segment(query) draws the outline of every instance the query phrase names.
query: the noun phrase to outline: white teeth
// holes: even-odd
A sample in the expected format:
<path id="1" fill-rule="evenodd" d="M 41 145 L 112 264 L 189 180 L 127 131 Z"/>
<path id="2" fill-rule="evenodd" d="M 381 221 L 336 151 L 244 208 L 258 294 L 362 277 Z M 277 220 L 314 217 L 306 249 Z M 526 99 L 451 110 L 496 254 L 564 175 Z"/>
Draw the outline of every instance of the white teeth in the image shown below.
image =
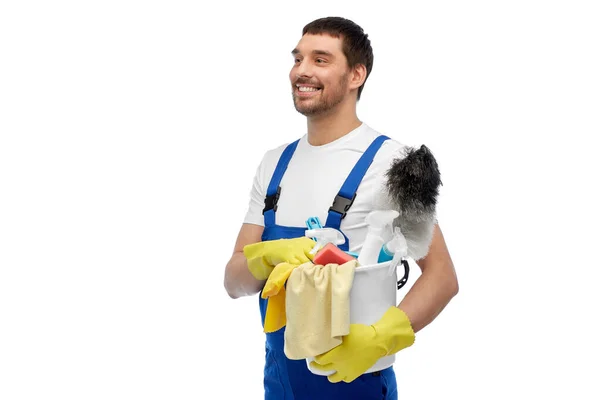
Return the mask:
<path id="1" fill-rule="evenodd" d="M 299 89 L 300 92 L 312 92 L 320 90 L 318 88 L 310 87 L 300 86 Z"/>

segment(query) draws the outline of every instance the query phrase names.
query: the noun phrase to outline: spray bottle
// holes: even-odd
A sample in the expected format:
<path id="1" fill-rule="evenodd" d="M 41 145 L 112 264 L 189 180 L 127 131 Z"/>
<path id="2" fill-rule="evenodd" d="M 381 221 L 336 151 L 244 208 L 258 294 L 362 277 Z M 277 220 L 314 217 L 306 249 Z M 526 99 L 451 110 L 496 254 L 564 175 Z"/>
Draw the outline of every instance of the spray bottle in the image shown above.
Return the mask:
<path id="1" fill-rule="evenodd" d="M 384 244 L 381 249 L 379 256 L 378 263 L 386 262 L 391 260 L 399 254 L 399 257 L 404 258 L 407 256 L 408 251 L 408 247 L 407 242 L 399 227 L 396 227 L 393 232 L 393 236 L 391 240 Z"/>
<path id="2" fill-rule="evenodd" d="M 345 238 L 343 234 L 339 231 L 333 228 L 317 228 L 315 229 L 310 229 L 305 231 L 305 236 L 312 238 L 316 240 L 316 244 L 310 252 L 310 254 L 315 254 L 322 248 L 329 243 L 331 243 L 337 246 L 345 243 Z"/>
<path id="3" fill-rule="evenodd" d="M 386 229 L 392 226 L 393 220 L 399 216 L 399 212 L 395 210 L 376 210 L 369 213 L 366 218 L 366 222 L 369 227 L 364 243 L 358 257 L 358 261 L 359 265 L 368 265 L 377 264 L 381 250 L 385 242 Z"/>
<path id="4" fill-rule="evenodd" d="M 378 262 L 382 262 L 391 261 L 389 269 L 389 275 L 393 274 L 396 267 L 407 257 L 408 251 L 408 247 L 407 242 L 399 227 L 395 227 L 393 235 L 393 238 L 382 247 Z M 403 280 L 407 279 L 406 271 Z"/>

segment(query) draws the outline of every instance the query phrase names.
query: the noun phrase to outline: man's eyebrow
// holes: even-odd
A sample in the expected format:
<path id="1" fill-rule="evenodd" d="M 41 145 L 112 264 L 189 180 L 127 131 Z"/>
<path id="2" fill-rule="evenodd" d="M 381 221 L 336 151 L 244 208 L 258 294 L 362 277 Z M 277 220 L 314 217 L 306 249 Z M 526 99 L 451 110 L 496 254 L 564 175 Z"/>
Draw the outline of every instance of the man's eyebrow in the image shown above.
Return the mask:
<path id="1" fill-rule="evenodd" d="M 315 50 L 311 53 L 318 55 L 324 55 L 333 57 L 333 54 L 330 52 L 323 50 Z"/>
<path id="2" fill-rule="evenodd" d="M 323 50 L 314 50 L 313 49 L 312 54 L 319 55 L 324 55 L 328 56 L 333 57 L 333 55 L 331 52 Z M 296 48 L 292 50 L 291 54 L 294 55 L 301 53 L 299 52 L 301 51 Z"/>

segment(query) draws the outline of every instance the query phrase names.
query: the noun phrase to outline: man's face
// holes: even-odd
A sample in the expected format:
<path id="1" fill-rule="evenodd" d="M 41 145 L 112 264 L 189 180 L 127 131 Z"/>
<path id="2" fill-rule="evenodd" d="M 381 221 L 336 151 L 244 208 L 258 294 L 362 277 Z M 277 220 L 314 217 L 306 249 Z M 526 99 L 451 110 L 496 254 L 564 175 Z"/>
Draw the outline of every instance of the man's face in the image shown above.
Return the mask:
<path id="1" fill-rule="evenodd" d="M 349 71 L 346 58 L 342 51 L 342 38 L 335 38 L 328 35 L 312 35 L 306 34 L 301 39 L 296 47 L 292 52 L 294 63 L 289 75 L 292 86 L 293 99 L 296 110 L 307 117 L 325 114 L 342 102 L 349 93 L 348 87 Z"/>

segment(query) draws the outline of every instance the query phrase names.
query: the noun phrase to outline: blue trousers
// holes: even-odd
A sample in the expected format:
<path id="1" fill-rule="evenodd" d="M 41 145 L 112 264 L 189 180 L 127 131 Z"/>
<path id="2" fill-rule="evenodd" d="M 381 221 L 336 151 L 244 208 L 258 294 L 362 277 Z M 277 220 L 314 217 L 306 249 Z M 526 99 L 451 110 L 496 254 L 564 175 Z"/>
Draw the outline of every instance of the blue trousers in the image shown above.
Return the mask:
<path id="1" fill-rule="evenodd" d="M 326 376 L 315 375 L 308 369 L 305 360 L 291 360 L 286 357 L 283 350 L 283 329 L 274 333 L 268 334 L 266 345 L 266 358 L 264 374 L 265 400 L 321 400 L 338 399 L 349 400 L 353 399 L 362 400 L 396 400 L 398 396 L 395 373 L 392 366 L 379 372 L 363 374 L 350 383 L 341 382 L 337 383 L 330 383 Z"/>

